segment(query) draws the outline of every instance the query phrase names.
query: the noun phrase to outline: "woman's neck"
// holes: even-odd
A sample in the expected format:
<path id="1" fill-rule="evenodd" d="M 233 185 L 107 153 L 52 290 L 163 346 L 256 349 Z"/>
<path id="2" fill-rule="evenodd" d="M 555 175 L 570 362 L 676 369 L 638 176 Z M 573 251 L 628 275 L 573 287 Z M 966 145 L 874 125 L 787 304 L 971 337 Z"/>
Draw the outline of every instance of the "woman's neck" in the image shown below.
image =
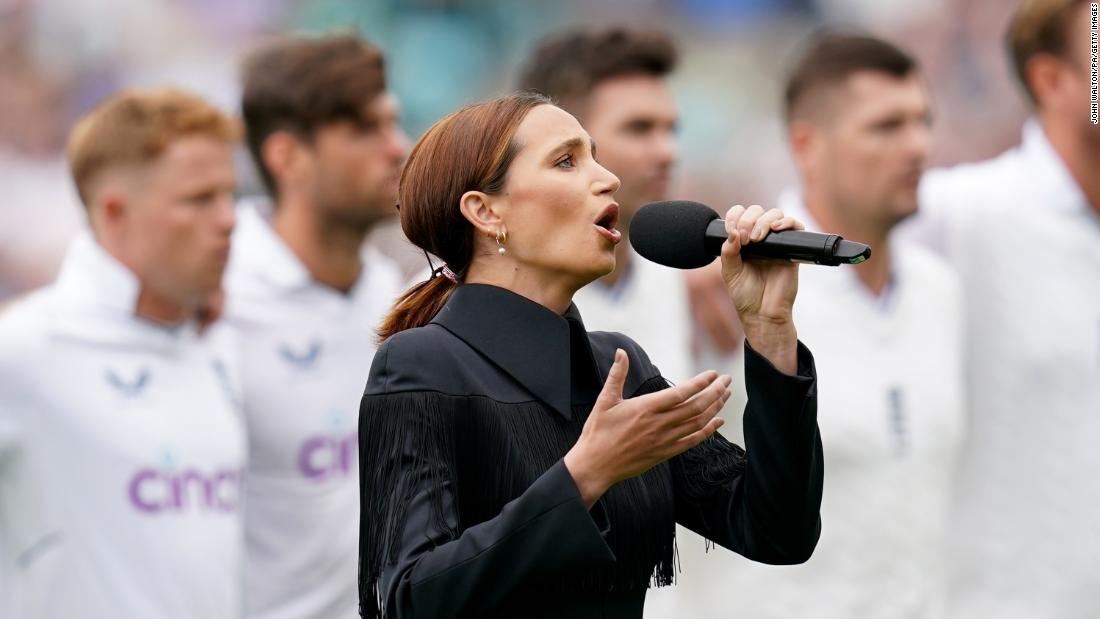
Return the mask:
<path id="1" fill-rule="evenodd" d="M 569 307 L 577 288 L 573 280 L 559 274 L 539 273 L 531 269 L 520 268 L 513 260 L 493 254 L 481 260 L 475 259 L 470 266 L 464 279 L 465 284 L 485 284 L 504 288 L 546 307 L 557 314 L 564 314 Z"/>

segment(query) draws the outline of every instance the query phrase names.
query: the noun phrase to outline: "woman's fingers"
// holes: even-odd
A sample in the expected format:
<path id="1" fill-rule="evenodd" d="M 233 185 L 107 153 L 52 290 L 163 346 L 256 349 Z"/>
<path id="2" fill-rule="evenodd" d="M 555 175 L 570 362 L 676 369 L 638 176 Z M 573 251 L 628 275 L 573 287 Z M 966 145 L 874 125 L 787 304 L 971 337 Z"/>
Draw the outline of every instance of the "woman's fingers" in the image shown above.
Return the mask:
<path id="1" fill-rule="evenodd" d="M 765 212 L 763 208 L 759 205 L 750 205 L 743 213 L 740 217 L 737 223 L 737 229 L 740 233 L 740 239 L 742 244 L 748 244 L 751 240 L 751 233 L 756 222 Z"/>
<path id="2" fill-rule="evenodd" d="M 671 436 L 674 440 L 678 440 L 689 434 L 702 430 L 714 419 L 730 396 L 728 389 L 720 393 L 718 398 L 709 404 L 704 411 L 698 415 L 689 418 L 674 428 L 673 427 Z"/>
<path id="3" fill-rule="evenodd" d="M 784 217 L 783 213 L 778 209 L 773 209 L 763 213 L 753 225 L 750 236 L 750 242 L 757 242 L 761 240 L 773 229 L 772 226 L 774 222 L 782 220 Z"/>
<path id="4" fill-rule="evenodd" d="M 771 230 L 776 231 L 789 229 L 800 230 L 805 230 L 805 225 L 793 217 L 789 216 L 783 216 L 783 217 L 771 223 Z"/>
<path id="5" fill-rule="evenodd" d="M 691 419 L 704 414 L 716 402 L 721 399 L 723 395 L 728 389 L 732 381 L 731 376 L 723 375 L 713 382 L 704 390 L 694 397 L 669 410 L 662 414 L 662 419 L 667 427 L 676 427 Z"/>
<path id="6" fill-rule="evenodd" d="M 691 433 L 677 440 L 674 444 L 673 451 L 669 457 L 670 458 L 680 454 L 698 445 L 715 433 L 725 422 L 722 418 L 713 416 L 705 425 L 702 429 Z"/>
<path id="7" fill-rule="evenodd" d="M 721 426 L 725 424 L 725 420 L 717 416 L 721 409 L 731 396 L 731 392 L 727 388 L 717 400 L 710 405 L 703 413 L 694 417 L 672 429 L 668 435 L 669 442 L 665 443 L 664 460 L 674 457 L 698 445 L 716 432 Z"/>
<path id="8" fill-rule="evenodd" d="M 739 277 L 744 268 L 744 264 L 740 255 L 741 248 L 740 235 L 735 233 L 722 245 L 722 254 L 721 258 L 723 279 L 728 287 L 731 283 Z"/>
<path id="9" fill-rule="evenodd" d="M 735 205 L 727 211 L 725 219 L 725 226 L 726 232 L 732 240 L 735 236 L 739 238 L 740 234 L 735 234 L 737 231 L 737 225 L 745 211 L 745 207 L 741 205 Z"/>
<path id="10" fill-rule="evenodd" d="M 659 412 L 663 412 L 678 406 L 694 397 L 720 377 L 716 371 L 709 370 L 699 374 L 693 378 L 666 389 L 632 399 L 638 405 Z"/>
<path id="11" fill-rule="evenodd" d="M 793 217 L 785 215 L 780 209 L 765 210 L 759 205 L 752 205 L 747 208 L 741 205 L 736 205 L 727 212 L 726 220 L 726 230 L 732 240 L 735 236 L 739 238 L 741 245 L 760 241 L 771 231 L 776 231 L 789 229 L 804 230 L 805 225 Z"/>
<path id="12" fill-rule="evenodd" d="M 623 400 L 623 390 L 626 378 L 629 371 L 629 358 L 623 349 L 616 349 L 614 359 L 603 387 L 598 397 L 594 409 L 603 410 L 610 408 Z"/>

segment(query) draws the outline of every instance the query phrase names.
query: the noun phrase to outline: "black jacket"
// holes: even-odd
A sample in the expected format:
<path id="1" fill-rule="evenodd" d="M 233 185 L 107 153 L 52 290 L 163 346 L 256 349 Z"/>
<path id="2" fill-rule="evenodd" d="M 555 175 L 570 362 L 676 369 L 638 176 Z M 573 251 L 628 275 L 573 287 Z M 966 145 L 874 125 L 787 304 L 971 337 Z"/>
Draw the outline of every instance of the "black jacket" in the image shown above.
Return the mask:
<path id="1" fill-rule="evenodd" d="M 417 618 L 470 617 L 641 617 L 646 587 L 670 584 L 674 577 L 674 535 L 677 522 L 750 559 L 775 564 L 804 562 L 818 541 L 822 474 L 821 446 L 816 421 L 816 389 L 812 355 L 799 343 L 797 377 L 784 375 L 746 345 L 746 378 L 749 402 L 743 421 L 748 452 L 718 436 L 646 473 L 613 486 L 589 512 L 561 459 L 576 441 L 612 363 L 616 347 L 626 350 L 631 364 L 624 391 L 630 398 L 669 386 L 636 343 L 619 333 L 586 332 L 574 305 L 563 316 L 506 289 L 472 284 L 460 286 L 429 325 L 394 335 L 377 351 L 361 406 L 359 435 L 362 496 L 360 551 L 360 609 L 365 617 Z"/>

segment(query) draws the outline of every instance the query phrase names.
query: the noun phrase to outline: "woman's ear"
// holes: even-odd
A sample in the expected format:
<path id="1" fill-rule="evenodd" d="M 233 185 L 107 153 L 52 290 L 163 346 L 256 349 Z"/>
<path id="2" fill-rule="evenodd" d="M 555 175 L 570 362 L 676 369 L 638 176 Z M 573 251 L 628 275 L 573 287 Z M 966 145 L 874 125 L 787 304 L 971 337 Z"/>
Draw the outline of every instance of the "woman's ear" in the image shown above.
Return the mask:
<path id="1" fill-rule="evenodd" d="M 487 236 L 494 237 L 499 233 L 506 234 L 502 218 L 498 215 L 494 198 L 480 191 L 467 191 L 460 199 L 460 209 L 463 215 L 478 232 Z"/>

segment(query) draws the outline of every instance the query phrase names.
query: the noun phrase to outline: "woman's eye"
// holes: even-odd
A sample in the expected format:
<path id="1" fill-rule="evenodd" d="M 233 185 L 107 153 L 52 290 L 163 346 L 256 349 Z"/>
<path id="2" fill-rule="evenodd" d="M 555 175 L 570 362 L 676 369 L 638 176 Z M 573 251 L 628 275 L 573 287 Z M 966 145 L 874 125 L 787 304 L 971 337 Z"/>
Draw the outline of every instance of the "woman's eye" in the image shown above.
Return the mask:
<path id="1" fill-rule="evenodd" d="M 555 167 L 564 168 L 569 168 L 573 167 L 574 159 L 572 155 L 567 155 L 555 163 Z"/>

